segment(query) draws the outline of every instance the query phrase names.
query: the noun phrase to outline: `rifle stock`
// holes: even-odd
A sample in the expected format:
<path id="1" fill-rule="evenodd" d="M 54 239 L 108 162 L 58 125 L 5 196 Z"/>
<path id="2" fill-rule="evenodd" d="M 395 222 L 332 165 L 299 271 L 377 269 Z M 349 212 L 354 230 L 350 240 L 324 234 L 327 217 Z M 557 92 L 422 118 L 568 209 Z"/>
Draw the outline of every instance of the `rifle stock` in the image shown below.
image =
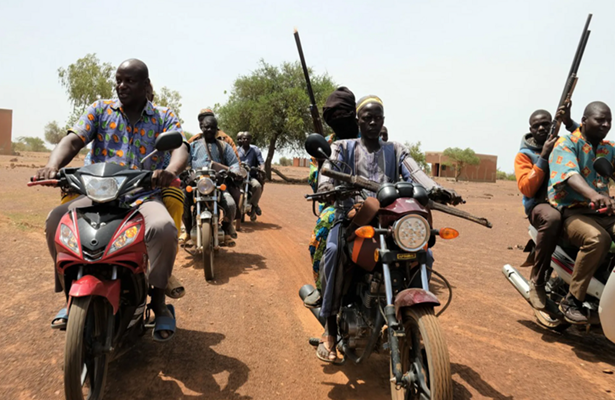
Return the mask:
<path id="1" fill-rule="evenodd" d="M 308 95 L 310 100 L 310 111 L 312 118 L 314 126 L 314 131 L 319 134 L 324 136 L 324 131 L 321 119 L 320 118 L 315 98 L 311 84 L 309 73 L 306 62 L 304 56 L 298 31 L 295 28 L 294 34 L 297 47 L 304 75 L 306 82 Z"/>
<path id="2" fill-rule="evenodd" d="M 558 115 L 559 109 L 563 106 L 567 106 L 570 102 L 578 80 L 577 73 L 591 32 L 588 28 L 592 18 L 592 14 L 589 14 L 586 21 L 579 43 L 577 47 L 564 89 L 561 96 L 555 115 L 556 115 L 551 126 L 549 136 L 552 137 L 558 135 L 561 124 L 561 116 Z"/>

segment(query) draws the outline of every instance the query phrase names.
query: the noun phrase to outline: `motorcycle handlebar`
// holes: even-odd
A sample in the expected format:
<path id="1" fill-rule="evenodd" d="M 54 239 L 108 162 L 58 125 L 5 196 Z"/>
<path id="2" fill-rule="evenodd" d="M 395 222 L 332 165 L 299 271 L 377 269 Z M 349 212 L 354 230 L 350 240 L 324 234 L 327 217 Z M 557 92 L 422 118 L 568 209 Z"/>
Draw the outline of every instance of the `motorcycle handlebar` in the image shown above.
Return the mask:
<path id="1" fill-rule="evenodd" d="M 378 183 L 365 178 L 344 173 L 340 172 L 334 171 L 328 168 L 323 168 L 321 171 L 322 174 L 326 176 L 340 181 L 349 183 L 353 185 L 373 192 L 377 192 L 380 187 Z"/>

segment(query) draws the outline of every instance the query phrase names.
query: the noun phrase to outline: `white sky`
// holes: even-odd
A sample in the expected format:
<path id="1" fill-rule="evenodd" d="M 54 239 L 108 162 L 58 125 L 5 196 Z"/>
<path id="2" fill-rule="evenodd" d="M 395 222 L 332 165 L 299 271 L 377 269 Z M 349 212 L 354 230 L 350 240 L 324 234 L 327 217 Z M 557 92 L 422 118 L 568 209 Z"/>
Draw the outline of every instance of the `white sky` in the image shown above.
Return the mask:
<path id="1" fill-rule="evenodd" d="M 615 1 L 543 0 L 496 1 L 492 0 L 330 1 L 170 1 L 30 1 L 0 1 L 0 108 L 14 109 L 13 136 L 43 136 L 43 127 L 52 119 L 64 124 L 71 109 L 57 76 L 57 67 L 65 67 L 88 53 L 97 53 L 99 59 L 117 65 L 126 58 L 140 58 L 148 64 L 154 87 L 167 86 L 180 92 L 183 98 L 181 113 L 186 131 L 198 132 L 196 116 L 200 108 L 224 102 L 235 78 L 255 69 L 260 58 L 272 64 L 299 59 L 292 34 L 294 26 L 299 29 L 308 64 L 318 73 L 328 72 L 338 84 L 348 86 L 358 97 L 374 93 L 383 99 L 390 140 L 420 142 L 424 151 L 440 151 L 447 147 L 472 147 L 477 153 L 497 154 L 500 169 L 511 172 L 521 136 L 527 131 L 528 117 L 537 107 L 555 111 L 587 13 L 593 12 L 592 32 L 579 73 L 580 78 L 573 100 L 573 117 L 579 120 L 585 104 L 598 99 L 615 106 L 615 76 L 612 71 L 615 59 Z"/>

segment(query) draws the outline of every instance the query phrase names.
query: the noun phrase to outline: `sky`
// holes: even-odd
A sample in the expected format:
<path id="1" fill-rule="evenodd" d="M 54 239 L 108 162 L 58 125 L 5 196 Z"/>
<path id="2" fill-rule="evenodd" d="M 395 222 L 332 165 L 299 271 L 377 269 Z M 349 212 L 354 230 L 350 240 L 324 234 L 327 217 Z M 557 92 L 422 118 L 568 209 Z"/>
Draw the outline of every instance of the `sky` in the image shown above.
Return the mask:
<path id="1" fill-rule="evenodd" d="M 615 106 L 615 23 L 615 1 L 541 0 L 495 1 L 491 0 L 329 1 L 294 2 L 283 0 L 205 2 L 201 1 L 62 1 L 0 1 L 0 108 L 13 109 L 13 136 L 42 136 L 45 124 L 55 119 L 63 125 L 72 109 L 56 72 L 89 53 L 96 53 L 100 60 L 116 66 L 129 57 L 146 61 L 154 87 L 166 86 L 181 93 L 184 130 L 198 132 L 197 113 L 202 108 L 225 102 L 235 79 L 256 69 L 260 58 L 273 65 L 299 60 L 292 33 L 298 27 L 307 63 L 317 74 L 328 73 L 337 84 L 348 86 L 358 98 L 371 93 L 382 97 L 390 140 L 421 143 L 423 151 L 441 151 L 448 147 L 470 147 L 478 153 L 498 155 L 498 168 L 511 173 L 522 134 L 528 132 L 528 117 L 538 107 L 555 112 L 587 14 L 593 12 L 592 31 L 579 72 L 579 80 L 573 98 L 573 119 L 580 120 L 584 106 L 597 99 Z"/>

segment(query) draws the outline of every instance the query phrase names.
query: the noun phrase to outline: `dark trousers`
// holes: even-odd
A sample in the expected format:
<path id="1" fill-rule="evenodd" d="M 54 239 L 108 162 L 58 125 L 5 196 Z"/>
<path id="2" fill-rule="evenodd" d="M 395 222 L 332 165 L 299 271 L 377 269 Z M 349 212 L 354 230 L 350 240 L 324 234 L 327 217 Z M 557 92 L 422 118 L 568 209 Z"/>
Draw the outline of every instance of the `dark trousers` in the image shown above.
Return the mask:
<path id="1" fill-rule="evenodd" d="M 546 276 L 550 275 L 551 271 L 550 263 L 552 255 L 556 247 L 561 230 L 562 217 L 560 212 L 548 204 L 544 203 L 538 205 L 533 208 L 529 216 L 529 221 L 537 230 L 536 245 L 534 259 L 534 265 L 531 274 L 531 279 L 538 285 L 543 285 L 546 281 Z"/>

